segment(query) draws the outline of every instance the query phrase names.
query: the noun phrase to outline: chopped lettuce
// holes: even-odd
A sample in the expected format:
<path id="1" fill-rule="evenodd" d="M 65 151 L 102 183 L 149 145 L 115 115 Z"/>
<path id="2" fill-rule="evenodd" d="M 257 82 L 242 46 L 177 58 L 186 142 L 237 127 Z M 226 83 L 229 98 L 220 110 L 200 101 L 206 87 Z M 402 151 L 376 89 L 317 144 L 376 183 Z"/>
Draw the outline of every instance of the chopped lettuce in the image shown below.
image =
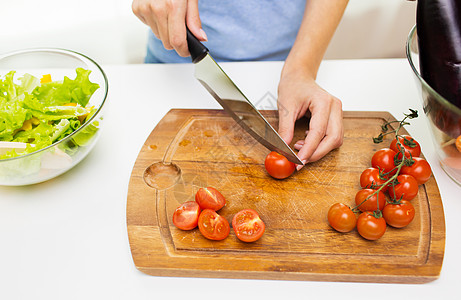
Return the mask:
<path id="1" fill-rule="evenodd" d="M 9 158 L 33 152 L 48 146 L 64 138 L 82 126 L 82 124 L 89 114 L 93 112 L 94 108 L 85 108 L 94 92 L 98 89 L 99 85 L 88 80 L 91 71 L 77 67 L 75 80 L 66 77 L 61 81 L 53 81 L 41 83 L 39 79 L 29 74 L 25 74 L 15 82 L 15 71 L 11 71 L 2 78 L 0 75 L 0 141 L 20 142 L 33 144 L 35 147 L 28 147 L 19 154 L 14 151 L 10 151 L 0 156 L 0 159 Z M 88 128 L 79 139 L 88 140 L 95 132 L 94 125 L 90 123 Z M 86 143 L 77 142 L 78 146 Z"/>

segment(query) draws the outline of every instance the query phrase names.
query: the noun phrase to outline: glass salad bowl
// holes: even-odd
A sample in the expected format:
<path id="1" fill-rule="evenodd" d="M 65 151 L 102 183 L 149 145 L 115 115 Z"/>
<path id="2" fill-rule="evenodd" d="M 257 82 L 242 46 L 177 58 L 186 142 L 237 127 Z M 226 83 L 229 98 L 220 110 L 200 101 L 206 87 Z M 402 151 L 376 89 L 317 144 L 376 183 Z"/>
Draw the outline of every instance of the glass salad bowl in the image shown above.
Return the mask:
<path id="1" fill-rule="evenodd" d="M 48 48 L 39 48 L 16 51 L 0 55 L 0 186 L 18 186 L 39 183 L 53 178 L 67 171 L 80 162 L 94 146 L 100 135 L 100 129 L 103 119 L 103 109 L 108 95 L 108 81 L 104 72 L 96 62 L 82 54 L 68 50 Z"/>
<path id="2" fill-rule="evenodd" d="M 406 44 L 406 55 L 415 76 L 417 84 L 420 87 L 424 111 L 428 119 L 431 130 L 431 134 L 435 149 L 442 168 L 455 182 L 461 185 L 461 149 L 456 148 L 456 140 L 461 134 L 461 109 L 451 103 L 429 86 L 421 76 L 419 66 L 419 58 L 418 39 L 415 25 L 410 32 Z"/>

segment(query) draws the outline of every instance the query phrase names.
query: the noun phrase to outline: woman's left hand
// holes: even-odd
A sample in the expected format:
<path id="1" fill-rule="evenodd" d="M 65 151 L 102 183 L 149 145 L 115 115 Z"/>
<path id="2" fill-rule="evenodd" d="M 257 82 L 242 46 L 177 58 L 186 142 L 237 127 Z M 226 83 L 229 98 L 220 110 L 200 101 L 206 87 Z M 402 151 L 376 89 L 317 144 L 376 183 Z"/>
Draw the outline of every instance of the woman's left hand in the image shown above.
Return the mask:
<path id="1" fill-rule="evenodd" d="M 296 120 L 304 116 L 310 111 L 311 117 L 309 123 L 309 127 L 305 139 L 297 141 L 294 145 L 295 149 L 299 150 L 298 156 L 303 163 L 313 162 L 318 160 L 324 156 L 332 150 L 341 146 L 343 141 L 342 104 L 340 100 L 327 92 L 318 85 L 313 78 L 297 74 L 284 74 L 281 78 L 278 89 L 279 134 L 288 144 L 292 142 L 294 131 L 294 127 Z M 298 169 L 302 168 L 301 164 Z"/>

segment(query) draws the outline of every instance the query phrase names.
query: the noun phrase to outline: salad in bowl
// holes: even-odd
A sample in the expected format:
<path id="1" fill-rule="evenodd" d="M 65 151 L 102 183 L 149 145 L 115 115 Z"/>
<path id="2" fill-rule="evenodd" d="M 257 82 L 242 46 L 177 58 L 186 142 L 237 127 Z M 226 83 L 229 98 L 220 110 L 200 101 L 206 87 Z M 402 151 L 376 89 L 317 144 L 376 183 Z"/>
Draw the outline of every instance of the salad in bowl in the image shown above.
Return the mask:
<path id="1" fill-rule="evenodd" d="M 16 52 L 0 57 L 0 185 L 25 185 L 41 182 L 57 176 L 70 169 L 85 157 L 96 142 L 102 120 L 102 109 L 107 96 L 107 79 L 101 68 L 92 60 L 81 54 L 67 50 L 57 49 L 35 49 Z"/>

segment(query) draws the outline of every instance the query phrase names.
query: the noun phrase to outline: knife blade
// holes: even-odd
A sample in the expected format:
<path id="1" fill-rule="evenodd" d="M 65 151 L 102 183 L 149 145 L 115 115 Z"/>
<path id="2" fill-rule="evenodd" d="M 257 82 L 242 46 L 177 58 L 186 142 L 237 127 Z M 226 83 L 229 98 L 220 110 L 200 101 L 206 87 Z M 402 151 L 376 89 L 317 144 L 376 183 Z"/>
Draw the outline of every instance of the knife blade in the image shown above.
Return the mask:
<path id="1" fill-rule="evenodd" d="M 261 144 L 270 150 L 275 151 L 283 155 L 290 161 L 298 165 L 303 165 L 303 163 L 269 123 L 261 114 L 216 62 L 209 53 L 208 49 L 187 29 L 187 41 L 192 60 L 195 65 L 195 76 L 198 80 L 223 108 L 240 126 Z"/>

